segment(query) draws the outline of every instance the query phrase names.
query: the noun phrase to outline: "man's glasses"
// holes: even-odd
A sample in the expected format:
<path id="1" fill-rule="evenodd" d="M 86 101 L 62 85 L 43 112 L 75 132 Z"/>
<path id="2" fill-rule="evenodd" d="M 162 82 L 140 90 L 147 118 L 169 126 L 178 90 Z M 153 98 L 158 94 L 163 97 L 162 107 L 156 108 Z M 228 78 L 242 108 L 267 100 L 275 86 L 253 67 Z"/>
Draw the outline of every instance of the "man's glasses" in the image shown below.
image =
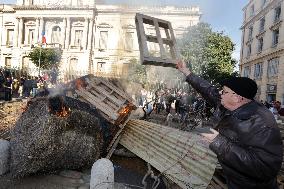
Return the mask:
<path id="1" fill-rule="evenodd" d="M 220 93 L 222 95 L 226 95 L 224 94 L 230 93 L 230 92 L 223 90 L 221 90 Z M 230 94 L 237 94 L 233 92 L 233 93 Z"/>

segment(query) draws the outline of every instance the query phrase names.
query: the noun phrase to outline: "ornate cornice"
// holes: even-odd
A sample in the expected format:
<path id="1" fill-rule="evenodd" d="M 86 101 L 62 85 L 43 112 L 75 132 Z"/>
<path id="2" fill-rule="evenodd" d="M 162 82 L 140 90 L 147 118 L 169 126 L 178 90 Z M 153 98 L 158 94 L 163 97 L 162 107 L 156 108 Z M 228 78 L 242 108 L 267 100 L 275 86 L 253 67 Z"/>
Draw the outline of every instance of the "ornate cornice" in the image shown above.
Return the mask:
<path id="1" fill-rule="evenodd" d="M 262 59 L 267 57 L 271 58 L 282 55 L 284 52 L 284 48 L 279 48 L 281 49 L 277 49 L 273 51 L 263 54 L 261 53 L 262 54 L 258 54 L 258 56 L 254 58 L 243 61 L 240 61 L 240 66 L 245 64 L 249 64 L 253 62 L 258 61 Z"/>
<path id="2" fill-rule="evenodd" d="M 264 30 L 260 32 L 256 35 L 257 40 L 258 39 L 264 36 L 264 35 L 266 31 L 267 30 Z"/>
<path id="3" fill-rule="evenodd" d="M 246 21 L 244 21 L 244 22 L 240 29 L 244 29 L 244 28 L 252 23 L 253 23 L 261 18 L 262 16 L 267 14 L 270 10 L 274 8 L 275 4 L 276 6 L 283 2 L 283 0 L 278 1 L 280 2 L 273 0 L 275 1 L 273 1 L 268 4 L 263 8 L 257 12 L 257 14 L 253 16 Z M 250 3 L 251 2 L 247 3 L 250 4 Z"/>
<path id="4" fill-rule="evenodd" d="M 276 22 L 269 28 L 271 30 L 275 30 L 279 28 L 282 22 L 282 20 L 280 20 Z"/>
<path id="5" fill-rule="evenodd" d="M 98 13 L 117 13 L 134 14 L 138 12 L 167 15 L 184 15 L 201 16 L 202 14 L 198 7 L 186 7 L 166 6 L 148 6 L 142 5 L 144 6 L 134 5 L 98 5 L 96 6 Z"/>
<path id="6" fill-rule="evenodd" d="M 83 7 L 74 7 L 64 6 L 52 7 L 42 6 L 38 6 L 32 5 L 34 6 L 16 6 L 15 5 L 14 10 L 93 10 L 96 8 L 94 7 L 87 7 L 89 6 Z"/>

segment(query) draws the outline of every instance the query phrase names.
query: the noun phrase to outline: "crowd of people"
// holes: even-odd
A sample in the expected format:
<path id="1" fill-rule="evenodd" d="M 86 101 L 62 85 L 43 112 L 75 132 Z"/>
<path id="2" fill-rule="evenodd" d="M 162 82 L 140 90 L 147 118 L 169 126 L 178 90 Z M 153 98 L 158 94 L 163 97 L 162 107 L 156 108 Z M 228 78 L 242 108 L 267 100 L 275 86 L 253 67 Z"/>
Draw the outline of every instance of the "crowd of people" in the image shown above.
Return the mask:
<path id="1" fill-rule="evenodd" d="M 41 91 L 46 90 L 50 84 L 56 84 L 56 79 L 46 72 L 45 71 L 42 75 L 36 76 L 32 76 L 25 74 L 21 76 L 17 76 L 13 73 L 8 70 L 6 70 L 2 69 L 1 71 L 0 69 L 0 91 L 2 99 L 2 100 L 6 100 L 8 101 L 12 99 L 13 98 L 25 98 L 32 97 L 36 96 L 37 93 Z"/>
<path id="2" fill-rule="evenodd" d="M 282 106 L 280 101 L 271 101 L 269 104 L 266 100 L 264 103 L 262 102 L 274 115 L 277 119 L 278 116 L 284 116 L 284 107 Z"/>
<path id="3" fill-rule="evenodd" d="M 208 103 L 206 101 L 201 95 L 197 93 L 193 90 L 189 92 L 185 90 L 176 88 L 167 89 L 167 88 L 155 90 L 148 90 L 143 86 L 140 92 L 136 98 L 136 104 L 140 107 L 145 107 L 146 113 L 150 114 L 153 112 L 157 114 L 164 112 L 168 114 L 177 115 L 182 121 L 186 114 L 199 111 L 203 113 L 206 117 L 212 116 L 213 110 L 212 106 Z M 261 103 L 274 114 L 276 119 L 280 116 L 284 116 L 284 107 L 282 106 L 280 101 L 272 101 L 269 103 L 265 101 L 264 103 L 261 99 L 260 103 Z"/>

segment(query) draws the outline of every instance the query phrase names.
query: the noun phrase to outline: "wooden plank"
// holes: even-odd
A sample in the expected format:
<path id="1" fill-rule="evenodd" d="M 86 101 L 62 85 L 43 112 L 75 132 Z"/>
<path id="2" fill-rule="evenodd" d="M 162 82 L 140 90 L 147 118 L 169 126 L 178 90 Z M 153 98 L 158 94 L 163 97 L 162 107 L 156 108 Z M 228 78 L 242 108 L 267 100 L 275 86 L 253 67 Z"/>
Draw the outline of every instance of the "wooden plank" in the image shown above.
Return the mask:
<path id="1" fill-rule="evenodd" d="M 97 79 L 106 86 L 108 86 L 120 96 L 121 96 L 121 98 L 128 100 L 130 102 L 132 102 L 133 101 L 131 97 L 125 92 L 122 90 L 118 88 L 113 84 L 112 83 L 107 81 L 100 78 Z"/>
<path id="2" fill-rule="evenodd" d="M 91 84 L 95 90 L 99 92 L 100 93 L 104 94 L 106 98 L 110 99 L 112 101 L 119 106 L 123 105 L 125 102 L 125 100 L 123 101 L 116 98 L 112 95 L 110 95 L 110 93 L 105 90 L 105 89 L 100 86 L 96 86 Z"/>
<path id="3" fill-rule="evenodd" d="M 161 58 L 166 59 L 167 59 L 166 53 L 164 48 L 162 39 L 160 31 L 159 24 L 157 20 L 158 19 L 154 19 L 154 24 L 155 28 L 158 41 L 158 42 L 160 49 L 160 54 Z"/>
<path id="4" fill-rule="evenodd" d="M 99 110 L 104 111 L 107 115 L 111 115 L 112 113 L 113 112 L 109 111 L 109 109 L 105 104 L 101 103 L 100 99 L 97 98 L 93 96 L 90 92 L 81 90 L 79 91 L 80 90 L 76 91 L 79 95 L 85 99 L 90 103 L 96 107 L 100 107 L 101 109 L 98 108 Z M 108 111 L 110 112 L 107 112 Z"/>
<path id="5" fill-rule="evenodd" d="M 170 25 L 169 23 L 169 30 L 171 34 L 171 38 L 173 42 L 173 47 L 172 45 L 173 51 L 173 56 L 172 54 L 173 58 L 174 59 L 180 59 L 181 57 L 180 58 L 180 53 L 177 47 L 177 45 L 174 33 L 172 27 L 171 23 Z"/>
<path id="6" fill-rule="evenodd" d="M 108 108 L 104 103 L 101 103 L 93 99 L 95 97 L 88 92 L 86 92 L 82 90 L 76 90 L 76 93 L 79 95 L 84 97 L 87 101 L 95 106 L 101 111 L 103 112 L 107 115 L 112 119 L 115 120 L 119 117 L 116 113 L 109 110 L 109 106 Z"/>
<path id="7" fill-rule="evenodd" d="M 111 112 L 117 112 L 114 110 L 116 110 L 118 106 L 117 106 L 114 104 L 110 102 L 109 101 L 107 97 L 102 98 L 104 99 L 98 99 L 98 100 L 102 105 L 103 103 L 103 107 L 107 109 Z M 93 93 L 97 93 L 97 91 L 93 90 L 88 91 L 93 94 Z"/>
<path id="8" fill-rule="evenodd" d="M 174 58 L 175 56 L 175 52 L 173 47 L 174 45 L 172 39 L 171 41 L 171 35 L 170 37 L 169 30 L 167 29 L 165 29 L 165 32 L 168 39 L 170 39 L 170 41 L 173 43 L 168 45 L 170 45 L 170 49 L 171 57 Z"/>
<path id="9" fill-rule="evenodd" d="M 155 43 L 160 43 L 158 41 L 158 37 L 156 36 L 150 35 L 146 35 L 146 37 L 147 41 Z M 162 42 L 162 44 L 171 45 L 173 45 L 173 41 L 171 39 L 165 38 L 161 38 Z"/>
<path id="10" fill-rule="evenodd" d="M 140 41 L 139 45 L 140 49 L 140 51 L 143 55 L 143 57 L 147 57 L 149 56 L 148 49 L 146 41 L 147 41 L 145 36 L 145 32 L 143 24 L 143 18 L 141 14 L 136 14 L 135 20 L 138 37 L 139 42 Z"/>

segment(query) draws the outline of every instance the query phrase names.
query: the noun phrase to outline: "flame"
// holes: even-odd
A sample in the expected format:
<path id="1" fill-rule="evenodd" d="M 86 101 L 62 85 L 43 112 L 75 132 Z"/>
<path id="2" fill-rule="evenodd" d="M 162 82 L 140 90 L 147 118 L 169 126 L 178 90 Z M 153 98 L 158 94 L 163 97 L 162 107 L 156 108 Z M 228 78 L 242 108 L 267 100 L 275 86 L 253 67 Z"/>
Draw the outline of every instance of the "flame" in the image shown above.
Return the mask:
<path id="1" fill-rule="evenodd" d="M 59 117 L 64 117 L 68 116 L 71 111 L 71 109 L 67 107 L 64 103 L 64 101 L 62 97 L 51 97 L 53 98 L 49 98 L 49 102 L 48 109 L 49 113 L 53 114 Z"/>
<path id="2" fill-rule="evenodd" d="M 63 117 L 61 118 L 66 117 L 67 117 L 71 111 L 71 109 L 64 106 L 62 106 L 61 109 L 61 111 L 59 111 L 53 112 L 50 107 L 48 111 L 53 114 L 59 117 Z"/>
<path id="3" fill-rule="evenodd" d="M 119 114 L 126 114 L 130 111 L 130 107 L 126 106 L 127 107 L 122 107 L 124 108 L 120 109 Z"/>
<path id="4" fill-rule="evenodd" d="M 71 109 L 64 106 L 63 108 L 62 106 L 62 111 L 58 112 L 57 111 L 55 115 L 59 117 L 67 117 L 68 115 L 71 111 Z"/>

